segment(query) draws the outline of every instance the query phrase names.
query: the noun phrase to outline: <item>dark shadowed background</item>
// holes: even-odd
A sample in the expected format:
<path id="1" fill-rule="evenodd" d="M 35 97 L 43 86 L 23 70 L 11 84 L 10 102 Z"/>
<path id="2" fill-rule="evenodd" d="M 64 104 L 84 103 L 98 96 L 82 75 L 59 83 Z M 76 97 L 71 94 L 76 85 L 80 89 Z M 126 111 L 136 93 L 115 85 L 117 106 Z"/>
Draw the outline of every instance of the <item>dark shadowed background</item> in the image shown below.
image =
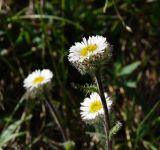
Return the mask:
<path id="1" fill-rule="evenodd" d="M 160 1 L 156 0 L 108 0 L 108 2 L 103 0 L 19 0 L 2 0 L 0 3 L 0 115 L 0 129 L 1 133 L 0 140 L 0 147 L 4 146 L 8 150 L 12 150 L 34 149 L 32 150 L 62 149 L 61 145 L 63 141 L 60 132 L 43 103 L 37 98 L 21 102 L 21 98 L 25 92 L 23 85 L 24 78 L 30 73 L 36 69 L 40 69 L 47 68 L 53 71 L 54 75 L 52 91 L 50 95 L 60 117 L 61 121 L 70 140 L 75 141 L 75 150 L 100 150 L 102 146 L 99 141 L 90 136 L 89 132 L 95 132 L 91 126 L 85 124 L 80 118 L 79 109 L 80 104 L 86 95 L 81 87 L 87 84 L 91 84 L 92 80 L 89 75 L 82 76 L 76 69 L 72 67 L 68 61 L 67 57 L 69 49 L 76 41 L 81 41 L 82 37 L 87 37 L 91 35 L 104 35 L 112 46 L 112 59 L 105 67 L 103 75 L 103 82 L 104 86 L 113 99 L 114 103 L 114 109 L 113 113 L 119 121 L 123 123 L 122 129 L 115 135 L 114 142 L 114 150 L 160 150 L 160 107 L 159 103 L 160 99 L 160 24 Z M 24 120 L 22 114 L 27 113 L 28 118 Z M 72 148 L 66 148 L 66 150 L 71 150 Z M 16 109 L 19 104 L 20 106 Z"/>

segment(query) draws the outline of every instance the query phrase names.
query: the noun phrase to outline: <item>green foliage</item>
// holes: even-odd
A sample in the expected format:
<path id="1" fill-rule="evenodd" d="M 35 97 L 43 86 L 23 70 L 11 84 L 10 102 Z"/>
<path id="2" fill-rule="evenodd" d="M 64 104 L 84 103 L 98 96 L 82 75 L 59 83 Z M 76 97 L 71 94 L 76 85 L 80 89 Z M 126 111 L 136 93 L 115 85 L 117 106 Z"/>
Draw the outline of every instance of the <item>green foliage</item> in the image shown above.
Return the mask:
<path id="1" fill-rule="evenodd" d="M 113 139 L 112 138 L 116 133 L 117 135 L 117 132 L 121 129 L 122 125 L 119 121 L 117 122 L 116 123 L 112 128 L 110 131 L 109 135 L 109 139 Z"/>
<path id="2" fill-rule="evenodd" d="M 94 85 L 89 85 L 87 84 L 83 86 L 79 86 L 80 90 L 81 90 L 85 93 L 89 93 L 96 92 L 98 91 L 97 87 Z"/>
<path id="3" fill-rule="evenodd" d="M 65 143 L 65 150 L 74 150 L 75 144 L 73 141 L 69 141 Z"/>
<path id="4" fill-rule="evenodd" d="M 19 120 L 15 122 L 10 125 L 5 129 L 3 130 L 0 136 L 0 148 L 2 148 L 6 146 L 9 141 L 10 143 L 10 141 L 15 139 L 16 138 L 25 134 L 24 132 L 16 132 L 16 131 L 20 126 L 23 122 L 28 120 L 32 117 L 28 117 L 24 120 Z"/>
<path id="5" fill-rule="evenodd" d="M 54 75 L 52 90 L 48 95 L 51 99 L 57 113 L 69 139 L 76 145 L 70 143 L 65 147 L 71 150 L 73 145 L 75 150 L 82 149 L 101 149 L 104 145 L 87 134 L 88 132 L 99 135 L 99 139 L 104 139 L 103 134 L 99 130 L 93 132 L 91 127 L 86 125 L 80 118 L 79 111 L 79 105 L 85 97 L 84 91 L 92 92 L 98 90 L 91 84 L 90 77 L 86 76 L 81 76 L 69 63 L 67 58 L 69 47 L 82 38 L 91 35 L 101 35 L 105 36 L 113 47 L 111 61 L 104 65 L 103 82 L 105 90 L 109 92 L 113 99 L 114 103 L 113 113 L 115 114 L 117 120 L 123 120 L 123 126 L 119 133 L 113 137 L 115 141 L 114 150 L 137 150 L 141 149 L 148 150 L 156 150 L 160 149 L 160 121 L 158 107 L 157 107 L 160 96 L 160 86 L 159 79 L 160 73 L 159 68 L 160 62 L 159 58 L 160 54 L 159 31 L 159 24 L 160 12 L 158 0 L 98 0 L 50 0 L 32 1 L 4 0 L 0 2 L 0 106 L 0 111 L 1 115 L 0 122 L 0 147 L 8 149 L 60 149 L 64 148 L 62 137 L 60 132 L 56 124 L 52 119 L 48 109 L 46 109 L 43 101 L 39 98 L 31 99 L 28 95 L 28 99 L 24 98 L 20 99 L 25 92 L 23 85 L 23 81 L 27 74 L 37 69 L 48 68 L 53 71 Z M 26 114 L 25 118 L 30 115 L 33 117 L 29 119 L 20 120 L 22 114 Z M 79 84 L 78 88 L 72 87 Z"/>
<path id="6" fill-rule="evenodd" d="M 144 144 L 147 149 L 154 150 L 158 150 L 158 148 L 153 145 L 153 144 L 148 141 L 144 141 Z"/>
<path id="7" fill-rule="evenodd" d="M 138 62 L 135 62 L 124 67 L 119 71 L 118 76 L 123 76 L 132 74 L 134 70 L 136 70 L 140 64 L 139 60 Z"/>
<path id="8" fill-rule="evenodd" d="M 14 133 L 16 129 L 17 129 L 20 124 L 19 120 L 18 122 L 17 120 L 15 123 L 10 125 L 7 129 L 3 131 L 0 137 L 0 146 L 1 148 L 7 145 L 7 143 L 11 140 L 12 140 L 17 137 L 23 134 L 21 133 Z"/>
<path id="9" fill-rule="evenodd" d="M 136 131 L 136 137 L 138 138 L 137 141 L 144 136 L 146 136 L 144 135 L 148 132 L 146 132 L 147 126 L 151 125 L 146 123 L 149 118 L 149 116 L 150 118 L 153 113 L 154 113 L 157 108 L 159 108 L 160 105 L 160 101 L 158 101 L 152 109 L 151 107 L 151 109 L 141 122 L 139 124 Z"/>

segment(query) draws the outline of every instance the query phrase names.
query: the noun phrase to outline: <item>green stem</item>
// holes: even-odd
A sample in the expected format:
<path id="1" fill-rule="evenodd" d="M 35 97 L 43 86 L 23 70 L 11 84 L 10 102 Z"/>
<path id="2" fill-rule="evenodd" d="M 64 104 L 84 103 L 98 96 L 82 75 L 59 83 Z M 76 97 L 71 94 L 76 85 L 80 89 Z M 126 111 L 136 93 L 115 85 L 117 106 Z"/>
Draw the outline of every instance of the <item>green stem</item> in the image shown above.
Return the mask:
<path id="1" fill-rule="evenodd" d="M 26 92 L 21 98 L 18 103 L 15 107 L 13 111 L 9 117 L 8 121 L 7 122 L 4 127 L 5 128 L 10 124 L 13 118 L 13 117 L 22 104 L 24 101 L 26 97 L 26 93 L 27 94 Z"/>
<path id="2" fill-rule="evenodd" d="M 65 142 L 66 140 L 67 142 L 67 139 L 64 129 L 63 129 L 59 119 L 56 111 L 53 105 L 52 104 L 52 103 L 48 97 L 48 96 L 45 95 L 45 99 L 46 97 L 45 101 L 46 105 L 48 108 L 50 112 L 58 127 L 59 128 Z"/>
<path id="3" fill-rule="evenodd" d="M 107 141 L 106 140 L 107 144 L 107 150 L 112 150 L 112 141 L 110 140 L 109 139 L 110 126 L 110 122 L 108 109 L 107 104 L 104 93 L 104 91 L 100 75 L 99 71 L 97 71 L 96 76 L 97 83 L 100 97 L 101 97 L 101 101 L 103 106 L 104 112 L 104 127 L 106 135 Z"/>

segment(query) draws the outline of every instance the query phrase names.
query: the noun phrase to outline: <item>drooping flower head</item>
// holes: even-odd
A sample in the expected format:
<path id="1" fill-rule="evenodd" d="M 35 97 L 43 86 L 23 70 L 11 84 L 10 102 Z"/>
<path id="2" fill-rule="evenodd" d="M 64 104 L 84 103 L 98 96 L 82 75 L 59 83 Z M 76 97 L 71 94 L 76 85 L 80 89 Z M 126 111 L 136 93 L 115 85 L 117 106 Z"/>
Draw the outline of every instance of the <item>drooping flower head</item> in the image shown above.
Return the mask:
<path id="1" fill-rule="evenodd" d="M 103 115 L 104 113 L 103 107 L 101 101 L 100 97 L 98 93 L 95 92 L 91 94 L 90 97 L 85 98 L 83 102 L 82 101 L 80 109 L 81 111 L 80 113 L 83 120 L 87 121 L 96 119 L 97 117 Z M 106 92 L 105 95 L 105 96 L 107 104 L 108 110 L 112 109 L 111 108 L 112 102 L 110 99 L 110 96 L 109 98 Z"/>
<path id="2" fill-rule="evenodd" d="M 110 55 L 110 48 L 109 44 L 106 39 L 105 37 L 96 35 L 97 36 L 91 36 L 88 38 L 89 39 L 83 38 L 81 42 L 76 42 L 69 50 L 69 54 L 68 58 L 69 60 L 82 74 L 90 71 L 94 69 L 96 65 L 100 62 L 105 58 Z"/>
<path id="3" fill-rule="evenodd" d="M 36 70 L 27 76 L 27 78 L 25 78 L 23 86 L 28 90 L 30 90 L 30 91 L 39 87 L 51 81 L 52 77 L 53 77 L 53 73 L 48 69 L 44 69 L 42 70 Z"/>

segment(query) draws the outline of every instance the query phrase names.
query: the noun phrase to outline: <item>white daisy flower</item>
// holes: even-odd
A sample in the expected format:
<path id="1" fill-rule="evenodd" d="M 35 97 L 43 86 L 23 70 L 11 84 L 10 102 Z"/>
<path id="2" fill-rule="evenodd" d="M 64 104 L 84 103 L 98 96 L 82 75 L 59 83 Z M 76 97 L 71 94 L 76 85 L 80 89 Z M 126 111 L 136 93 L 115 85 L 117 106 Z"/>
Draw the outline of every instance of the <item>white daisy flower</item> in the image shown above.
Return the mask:
<path id="1" fill-rule="evenodd" d="M 95 35 L 97 36 L 92 36 L 88 38 L 88 40 L 85 38 L 83 38 L 82 42 L 76 42 L 75 45 L 72 46 L 69 51 L 70 52 L 69 57 L 69 61 L 73 62 L 77 61 L 81 62 L 86 59 L 90 59 L 88 58 L 90 57 L 97 54 L 98 53 L 103 53 L 105 49 L 108 45 L 107 41 L 105 40 L 107 39 L 101 36 L 99 36 Z"/>
<path id="2" fill-rule="evenodd" d="M 99 116 L 104 114 L 103 105 L 102 107 L 101 99 L 98 93 L 95 92 L 91 94 L 89 98 L 85 98 L 84 100 L 85 101 L 81 103 L 81 107 L 80 108 L 81 112 L 80 113 L 83 120 L 92 120 Z M 112 109 L 111 108 L 112 102 L 110 99 L 110 96 L 109 98 L 106 92 L 105 95 L 105 96 L 107 104 L 108 110 Z"/>
<path id="3" fill-rule="evenodd" d="M 37 88 L 41 86 L 46 83 L 50 82 L 53 76 L 53 73 L 48 69 L 44 69 L 42 70 L 36 70 L 30 74 L 29 74 L 27 78 L 25 78 L 23 86 L 27 89 L 32 90 L 35 88 Z"/>
<path id="4" fill-rule="evenodd" d="M 69 54 L 68 58 L 71 63 L 79 70 L 82 72 L 90 67 L 94 67 L 90 65 L 94 63 L 95 63 L 101 59 L 104 55 L 104 52 L 109 52 L 109 48 L 110 48 L 109 44 L 106 39 L 105 37 L 96 35 L 97 36 L 90 36 L 88 39 L 84 38 L 83 39 L 81 42 L 76 42 L 69 50 Z M 90 66 L 87 66 L 88 65 Z"/>

